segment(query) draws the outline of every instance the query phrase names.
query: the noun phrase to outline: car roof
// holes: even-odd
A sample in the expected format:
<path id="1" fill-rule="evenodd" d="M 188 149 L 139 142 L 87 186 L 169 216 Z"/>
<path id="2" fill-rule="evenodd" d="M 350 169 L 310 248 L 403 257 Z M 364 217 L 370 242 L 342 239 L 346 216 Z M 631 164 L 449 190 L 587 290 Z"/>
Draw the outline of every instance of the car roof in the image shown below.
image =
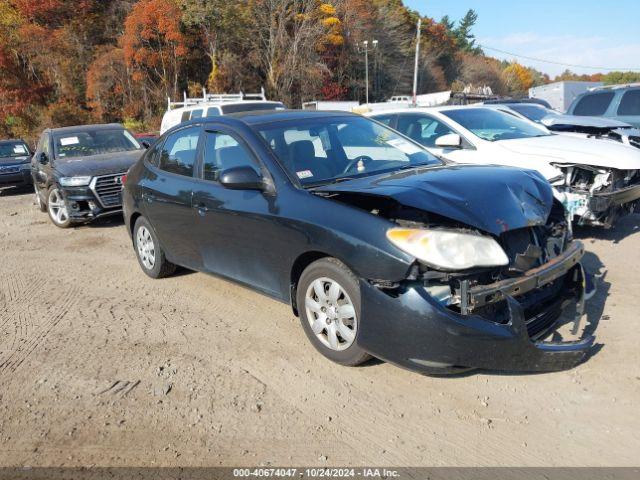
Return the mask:
<path id="1" fill-rule="evenodd" d="M 120 129 L 124 129 L 124 125 L 116 123 L 112 123 L 110 124 L 100 124 L 80 125 L 64 127 L 56 128 L 51 128 L 45 129 L 45 132 L 54 133 L 71 133 L 79 131 L 95 131 L 111 129 L 117 128 Z"/>
<path id="2" fill-rule="evenodd" d="M 178 126 L 182 127 L 193 124 L 210 123 L 230 123 L 234 121 L 240 121 L 248 125 L 253 125 L 283 121 L 333 117 L 337 118 L 346 116 L 359 117 L 360 115 L 348 112 L 339 111 L 292 110 L 261 110 L 233 113 L 221 116 L 195 119 L 180 123 Z"/>
<path id="3" fill-rule="evenodd" d="M 0 145 L 9 144 L 20 142 L 23 143 L 27 143 L 22 139 L 0 139 Z"/>
<path id="4" fill-rule="evenodd" d="M 318 118 L 352 116 L 357 117 L 358 115 L 353 113 L 341 111 L 296 110 L 291 109 L 287 110 L 272 110 L 253 111 L 233 113 L 228 115 L 231 118 L 239 119 L 249 124 L 255 124 L 276 121 L 299 120 Z"/>

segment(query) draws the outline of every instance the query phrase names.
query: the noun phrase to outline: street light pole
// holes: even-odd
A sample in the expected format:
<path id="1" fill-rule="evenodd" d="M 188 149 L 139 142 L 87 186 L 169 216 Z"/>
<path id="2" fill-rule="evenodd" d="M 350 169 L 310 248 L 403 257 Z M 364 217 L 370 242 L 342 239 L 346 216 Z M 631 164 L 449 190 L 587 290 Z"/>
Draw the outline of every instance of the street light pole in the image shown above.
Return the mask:
<path id="1" fill-rule="evenodd" d="M 368 53 L 369 41 L 365 40 L 362 44 L 364 48 L 365 58 L 365 84 L 366 100 L 366 104 L 369 104 L 369 80 L 368 57 Z M 371 43 L 372 43 L 372 49 L 376 49 L 378 45 L 378 41 L 374 39 Z"/>
<path id="2" fill-rule="evenodd" d="M 365 40 L 363 43 L 364 44 L 365 58 L 365 79 L 366 101 L 367 106 L 369 103 L 369 87 L 368 66 L 368 41 Z"/>
<path id="3" fill-rule="evenodd" d="M 419 17 L 417 27 L 416 51 L 415 52 L 414 76 L 413 83 L 412 101 L 414 108 L 417 104 L 417 87 L 418 77 L 419 55 L 420 42 L 421 26 L 421 17 Z"/>

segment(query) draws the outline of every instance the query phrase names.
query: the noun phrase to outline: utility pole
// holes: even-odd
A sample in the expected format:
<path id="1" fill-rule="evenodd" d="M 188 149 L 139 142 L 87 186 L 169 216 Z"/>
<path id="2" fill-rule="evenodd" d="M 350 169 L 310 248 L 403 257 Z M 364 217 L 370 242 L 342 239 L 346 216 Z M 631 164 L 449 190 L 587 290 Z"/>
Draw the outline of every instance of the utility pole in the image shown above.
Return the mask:
<path id="1" fill-rule="evenodd" d="M 417 36 L 415 56 L 414 72 L 413 87 L 412 97 L 412 101 L 414 108 L 417 104 L 417 86 L 418 78 L 419 56 L 420 43 L 421 29 L 421 17 L 419 17 L 417 27 Z"/>
<path id="2" fill-rule="evenodd" d="M 369 104 L 369 80 L 368 57 L 368 53 L 369 41 L 365 40 L 362 43 L 364 49 L 365 57 L 365 82 L 366 100 L 366 104 Z M 372 49 L 376 49 L 378 45 L 378 41 L 374 39 L 371 43 L 372 43 Z"/>

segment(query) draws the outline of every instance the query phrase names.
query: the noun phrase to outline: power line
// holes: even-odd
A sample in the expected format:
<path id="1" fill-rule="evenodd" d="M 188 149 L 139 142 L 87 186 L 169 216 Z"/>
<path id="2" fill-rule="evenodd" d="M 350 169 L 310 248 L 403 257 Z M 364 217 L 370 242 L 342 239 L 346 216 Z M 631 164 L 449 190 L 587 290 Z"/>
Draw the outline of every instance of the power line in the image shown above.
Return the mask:
<path id="1" fill-rule="evenodd" d="M 640 71 L 640 68 L 621 68 L 599 67 L 564 63 L 542 59 L 514 53 L 491 47 L 478 44 L 482 49 L 487 50 L 493 51 L 521 58 L 539 62 L 563 66 L 568 67 L 588 69 L 598 70 L 617 71 Z"/>

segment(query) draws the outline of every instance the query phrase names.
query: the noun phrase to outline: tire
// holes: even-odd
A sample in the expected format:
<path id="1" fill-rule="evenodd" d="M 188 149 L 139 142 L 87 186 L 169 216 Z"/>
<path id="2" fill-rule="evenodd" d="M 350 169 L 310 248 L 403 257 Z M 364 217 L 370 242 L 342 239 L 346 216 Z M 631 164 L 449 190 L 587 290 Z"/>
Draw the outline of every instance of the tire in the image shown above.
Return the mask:
<path id="1" fill-rule="evenodd" d="M 47 203 L 46 208 L 48 212 L 50 219 L 55 226 L 65 229 L 71 227 L 73 223 L 68 213 L 68 206 L 60 190 L 55 185 L 50 187 L 47 193 Z"/>
<path id="2" fill-rule="evenodd" d="M 160 245 L 158 238 L 150 224 L 144 217 L 139 217 L 136 222 L 133 231 L 133 238 L 134 248 L 138 262 L 143 271 L 151 278 L 158 279 L 172 275 L 176 271 L 176 266 L 167 260 L 165 254 Z"/>
<path id="3" fill-rule="evenodd" d="M 361 297 L 358 279 L 342 262 L 334 258 L 323 258 L 309 265 L 302 274 L 298 283 L 296 298 L 302 326 L 307 336 L 315 348 L 328 359 L 345 366 L 357 366 L 367 361 L 372 357 L 357 345 L 358 328 L 361 318 Z"/>
<path id="4" fill-rule="evenodd" d="M 43 212 L 47 212 L 47 206 L 46 204 L 42 199 L 38 190 L 37 185 L 34 184 L 34 188 L 36 200 L 36 204 L 40 211 Z"/>

